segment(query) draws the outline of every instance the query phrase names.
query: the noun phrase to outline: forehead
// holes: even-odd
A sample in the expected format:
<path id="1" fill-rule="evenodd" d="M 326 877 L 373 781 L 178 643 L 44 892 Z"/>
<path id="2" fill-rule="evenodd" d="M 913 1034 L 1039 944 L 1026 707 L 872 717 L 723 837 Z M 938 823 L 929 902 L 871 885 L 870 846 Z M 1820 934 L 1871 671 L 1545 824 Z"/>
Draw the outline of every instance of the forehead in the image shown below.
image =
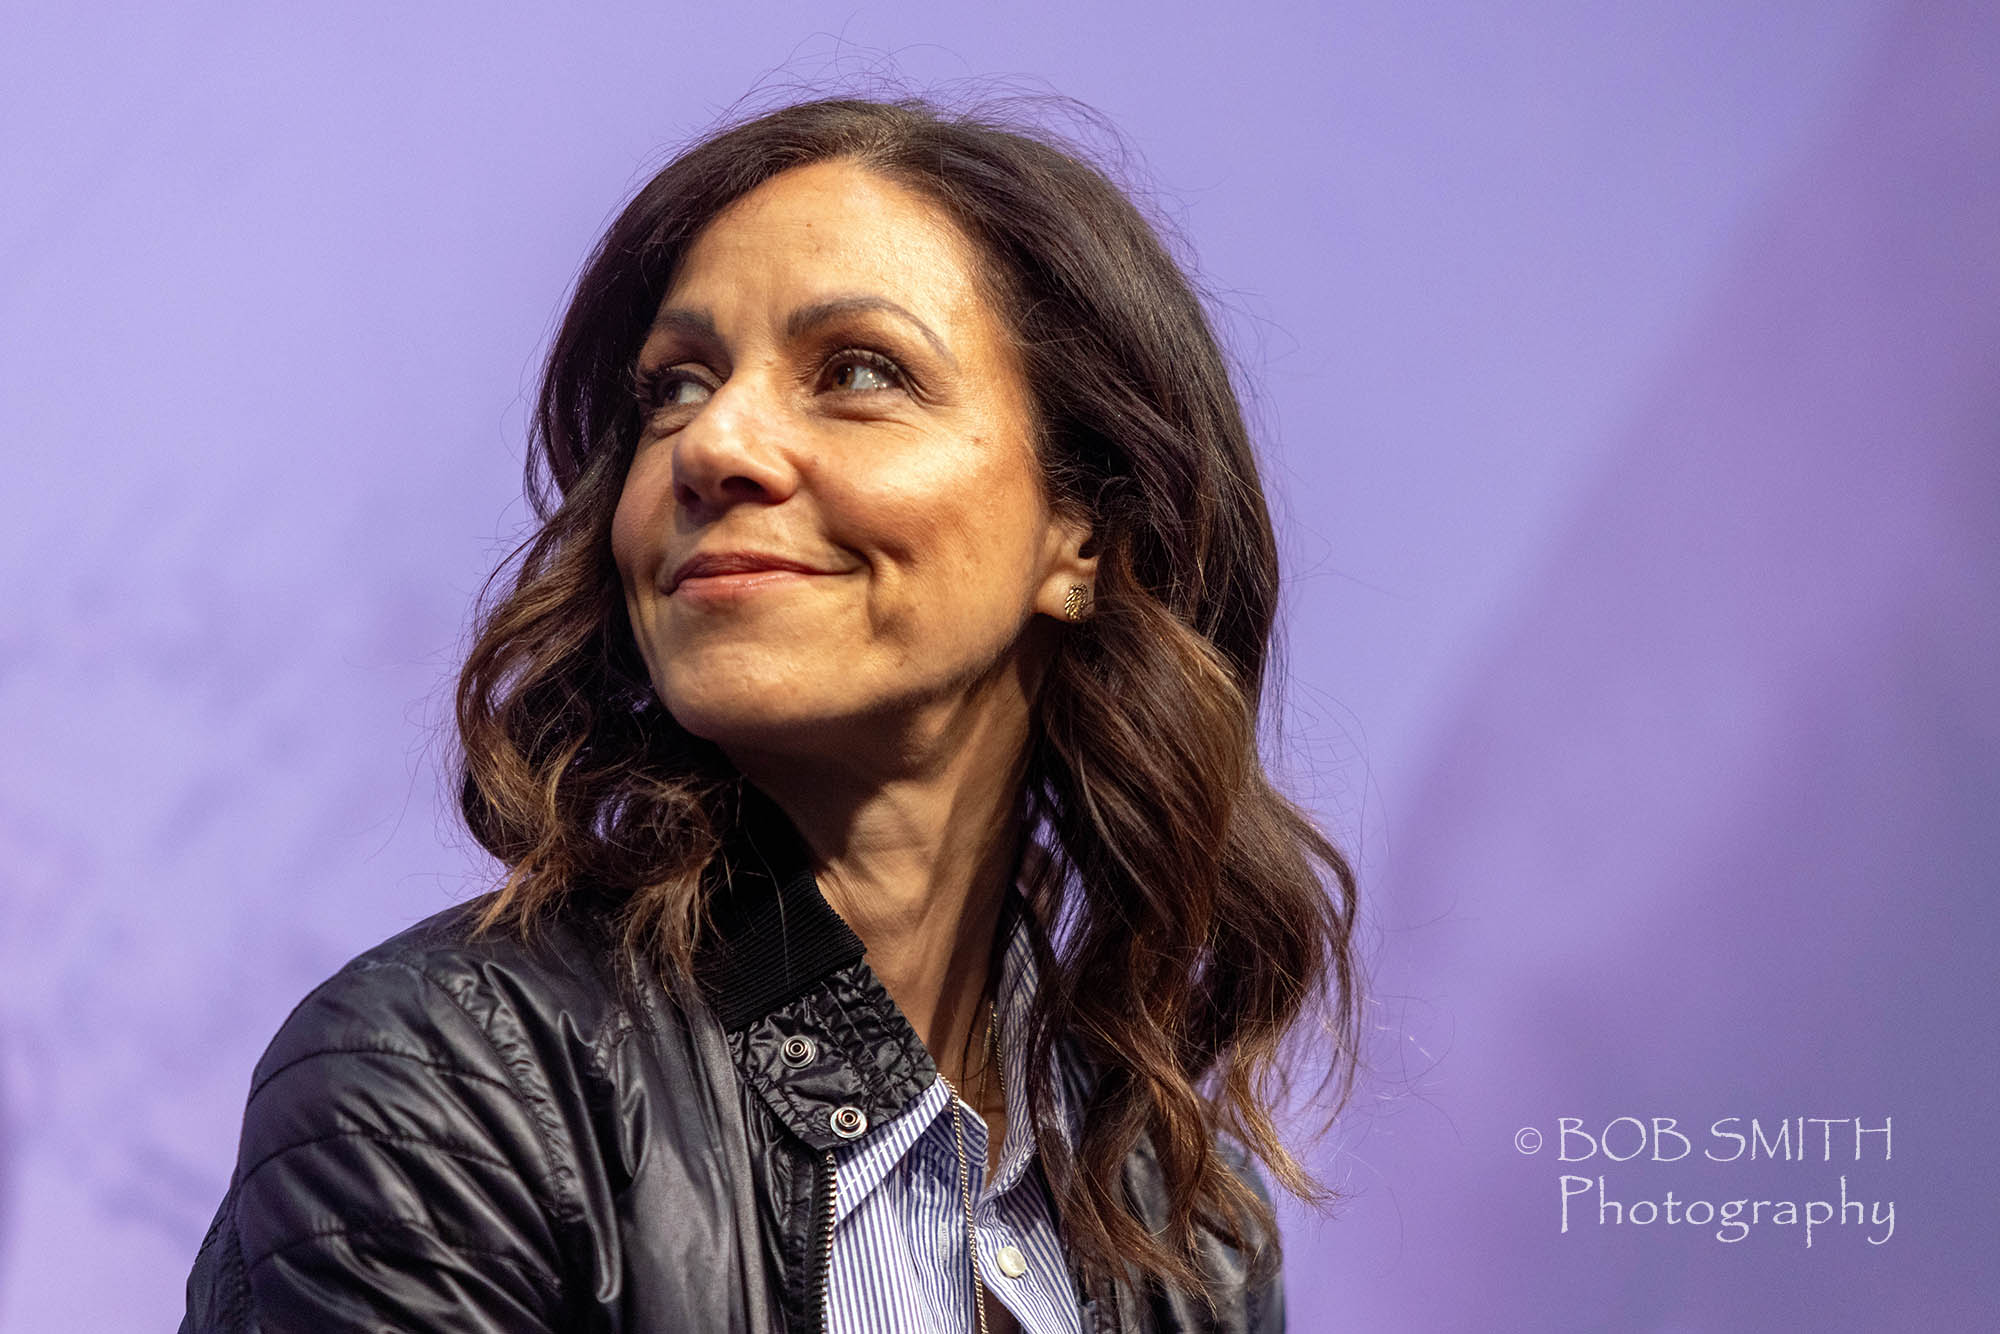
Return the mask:
<path id="1" fill-rule="evenodd" d="M 699 234 L 684 257 L 663 305 L 723 308 L 761 300 L 783 305 L 863 292 L 890 297 L 922 317 L 977 335 L 993 318 L 977 280 L 977 254 L 959 227 L 930 199 L 852 162 L 833 161 L 793 168 L 773 177 L 723 211 Z"/>

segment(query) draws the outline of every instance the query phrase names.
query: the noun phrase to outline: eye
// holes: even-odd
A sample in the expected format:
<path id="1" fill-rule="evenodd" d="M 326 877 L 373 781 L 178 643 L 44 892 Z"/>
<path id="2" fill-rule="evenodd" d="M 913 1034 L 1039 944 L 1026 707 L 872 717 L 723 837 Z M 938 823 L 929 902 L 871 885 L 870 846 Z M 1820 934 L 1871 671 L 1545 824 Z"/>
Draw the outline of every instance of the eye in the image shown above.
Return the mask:
<path id="1" fill-rule="evenodd" d="M 851 348 L 837 353 L 827 364 L 830 383 L 839 391 L 867 393 L 903 387 L 908 383 L 900 367 L 888 357 L 865 349 Z"/>
<path id="2" fill-rule="evenodd" d="M 635 392 L 642 409 L 648 413 L 700 404 L 713 392 L 708 385 L 687 370 L 674 367 L 662 367 L 638 372 L 635 377 Z"/>
<path id="3" fill-rule="evenodd" d="M 684 374 L 670 373 L 665 378 L 665 382 L 656 390 L 655 405 L 659 407 L 683 406 L 705 401 L 711 392 L 708 387 L 692 377 Z"/>

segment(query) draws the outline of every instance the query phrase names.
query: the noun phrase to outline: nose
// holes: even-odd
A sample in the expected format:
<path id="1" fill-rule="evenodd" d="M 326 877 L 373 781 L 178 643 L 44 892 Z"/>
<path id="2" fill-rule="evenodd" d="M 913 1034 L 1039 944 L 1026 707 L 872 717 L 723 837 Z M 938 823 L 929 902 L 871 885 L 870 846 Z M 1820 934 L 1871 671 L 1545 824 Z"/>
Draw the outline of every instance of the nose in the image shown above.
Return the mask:
<path id="1" fill-rule="evenodd" d="M 696 520 L 714 516 L 739 503 L 779 504 L 797 489 L 799 475 L 782 443 L 785 437 L 781 405 L 758 378 L 739 373 L 718 388 L 676 435 L 671 467 L 676 504 Z"/>

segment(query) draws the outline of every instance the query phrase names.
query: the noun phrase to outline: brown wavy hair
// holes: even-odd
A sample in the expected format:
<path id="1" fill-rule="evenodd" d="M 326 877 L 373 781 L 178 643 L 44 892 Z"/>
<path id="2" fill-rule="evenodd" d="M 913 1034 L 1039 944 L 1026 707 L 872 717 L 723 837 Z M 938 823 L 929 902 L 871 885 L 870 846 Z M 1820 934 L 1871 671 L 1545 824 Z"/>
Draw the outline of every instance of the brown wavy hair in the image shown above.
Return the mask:
<path id="1" fill-rule="evenodd" d="M 549 355 L 533 422 L 528 488 L 540 527 L 490 585 L 457 693 L 464 815 L 477 839 L 509 869 L 482 925 L 525 930 L 586 888 L 612 905 L 628 953 L 685 982 L 702 928 L 704 875 L 732 820 L 732 769 L 716 748 L 681 729 L 656 698 L 627 620 L 608 530 L 641 425 L 632 368 L 644 335 L 692 240 L 723 208 L 788 167 L 849 159 L 936 202 L 975 243 L 986 289 L 1017 343 L 1036 408 L 1038 453 L 1052 505 L 1089 520 L 1100 557 L 1090 620 L 1062 637 L 1037 701 L 1023 803 L 1052 830 L 1055 855 L 1028 888 L 1041 980 L 1027 1042 L 1031 1125 L 1043 1126 L 1054 1043 L 1097 1072 L 1074 1153 L 1043 1130 L 1042 1154 L 1067 1242 L 1091 1285 L 1134 1272 L 1201 1297 L 1210 1289 L 1194 1243 L 1198 1225 L 1214 1229 L 1268 1275 L 1279 1250 L 1272 1208 L 1218 1154 L 1218 1134 L 1244 1146 L 1300 1198 L 1328 1197 L 1279 1139 L 1272 1115 L 1289 1092 L 1296 1044 L 1344 1101 L 1357 1055 L 1356 877 L 1338 849 L 1266 776 L 1256 741 L 1278 595 L 1276 545 L 1242 408 L 1200 297 L 1134 200 L 1079 149 L 1004 112 L 952 113 L 921 97 L 800 101 L 710 134 L 676 156 L 623 208 L 586 263 Z M 1134 1215 L 1120 1168 L 1143 1134 L 1170 1185 L 1163 1230 Z"/>

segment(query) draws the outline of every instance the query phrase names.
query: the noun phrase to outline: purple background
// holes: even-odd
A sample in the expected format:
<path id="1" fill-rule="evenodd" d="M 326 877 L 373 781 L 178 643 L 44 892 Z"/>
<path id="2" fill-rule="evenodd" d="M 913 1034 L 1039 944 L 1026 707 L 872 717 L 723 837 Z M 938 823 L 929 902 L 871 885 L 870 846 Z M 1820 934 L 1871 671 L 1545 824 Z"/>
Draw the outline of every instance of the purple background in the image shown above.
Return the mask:
<path id="1" fill-rule="evenodd" d="M 1352 1199 L 1333 1219 L 1286 1213 L 1294 1330 L 1971 1329 L 2000 1311 L 1993 1265 L 2000 748 L 2000 8 L 1943 2 L 1360 3 L 1259 7 L 1091 5 L 624 6 L 530 16 L 487 7 L 11 4 L 0 40 L 0 435 L 6 459 L 0 538 L 0 1331 L 162 1329 L 227 1175 L 250 1066 L 293 1002 L 351 953 L 485 884 L 439 793 L 440 722 L 471 596 L 522 520 L 516 477 L 537 354 L 588 244 L 650 164 L 755 84 L 892 68 L 919 82 L 1005 74 L 1104 110 L 1138 149 L 1263 388 L 1257 406 L 1289 563 L 1290 710 L 1273 757 L 1360 856 L 1375 980 L 1373 1077 L 1315 1161 Z M 1557 1117 L 1894 1119 L 1893 1162 L 1559 1164 Z M 1606 1174 L 1613 1198 L 1827 1198 L 1895 1200 L 1895 1235 L 1764 1226 L 1732 1246 L 1699 1227 L 1558 1227 L 1559 1174 Z M 1532 1158 L 1512 1143 L 1524 1125 L 1552 1137 Z"/>

